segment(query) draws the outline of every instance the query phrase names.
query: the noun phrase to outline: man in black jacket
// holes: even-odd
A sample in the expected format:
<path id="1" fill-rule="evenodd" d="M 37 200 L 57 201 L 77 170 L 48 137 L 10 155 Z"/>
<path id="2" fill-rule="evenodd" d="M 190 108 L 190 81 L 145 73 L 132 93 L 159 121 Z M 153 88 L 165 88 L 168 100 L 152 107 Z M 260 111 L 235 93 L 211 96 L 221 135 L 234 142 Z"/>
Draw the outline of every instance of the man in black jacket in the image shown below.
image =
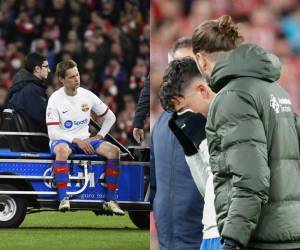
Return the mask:
<path id="1" fill-rule="evenodd" d="M 141 143 L 144 139 L 144 129 L 143 131 L 144 123 L 146 117 L 149 113 L 150 105 L 150 84 L 149 75 L 146 80 L 143 88 L 140 95 L 133 123 L 133 127 L 134 127 L 133 131 L 133 135 L 135 139 L 138 143 Z"/>
<path id="2" fill-rule="evenodd" d="M 11 108 L 18 112 L 23 118 L 27 124 L 29 131 L 36 132 L 43 132 L 47 133 L 46 118 L 46 109 L 48 101 L 48 97 L 46 92 L 47 88 L 45 81 L 47 78 L 50 71 L 47 58 L 37 53 L 29 53 L 24 62 L 24 67 L 13 77 L 13 86 L 9 89 L 6 102 L 8 108 Z M 38 145 L 41 149 L 45 147 L 48 151 L 48 145 L 43 144 L 47 144 L 39 139 L 41 138 L 37 138 L 31 143 Z"/>

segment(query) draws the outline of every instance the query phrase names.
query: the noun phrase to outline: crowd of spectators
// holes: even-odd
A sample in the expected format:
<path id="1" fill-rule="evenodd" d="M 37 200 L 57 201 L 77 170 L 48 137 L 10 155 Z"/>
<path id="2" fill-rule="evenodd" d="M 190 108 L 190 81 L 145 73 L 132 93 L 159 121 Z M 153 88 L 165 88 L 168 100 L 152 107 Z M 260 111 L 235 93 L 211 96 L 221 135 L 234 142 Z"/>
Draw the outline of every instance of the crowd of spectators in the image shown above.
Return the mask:
<path id="1" fill-rule="evenodd" d="M 178 37 L 185 36 L 191 36 L 195 28 L 204 20 L 217 18 L 225 14 L 231 15 L 234 21 L 239 23 L 239 30 L 244 37 L 246 42 L 255 43 L 276 54 L 280 58 L 282 65 L 281 77 L 279 83 L 289 92 L 296 112 L 300 115 L 300 10 L 300 4 L 298 0 L 241 0 L 237 1 L 233 0 L 152 0 L 151 5 L 151 77 L 151 124 L 153 125 L 155 120 L 161 111 L 161 107 L 157 101 L 158 97 L 158 90 L 161 83 L 162 76 L 167 64 L 167 53 L 170 46 Z"/>
<path id="2" fill-rule="evenodd" d="M 6 0 L 0 2 L 0 108 L 3 109 L 3 104 L 6 96 L 7 90 L 11 85 L 13 76 L 21 68 L 23 58 L 30 52 L 37 52 L 47 57 L 52 73 L 49 79 L 49 86 L 48 91 L 49 95 L 60 86 L 54 74 L 56 64 L 63 59 L 72 59 L 76 61 L 81 75 L 81 86 L 91 90 L 97 95 L 114 111 L 117 117 L 117 124 L 110 133 L 125 145 L 130 145 L 134 143 L 132 135 L 132 122 L 139 94 L 150 69 L 150 33 L 149 18 L 150 0 L 46 0 L 42 1 L 34 0 Z M 146 131 L 149 126 L 149 120 L 146 124 Z"/>

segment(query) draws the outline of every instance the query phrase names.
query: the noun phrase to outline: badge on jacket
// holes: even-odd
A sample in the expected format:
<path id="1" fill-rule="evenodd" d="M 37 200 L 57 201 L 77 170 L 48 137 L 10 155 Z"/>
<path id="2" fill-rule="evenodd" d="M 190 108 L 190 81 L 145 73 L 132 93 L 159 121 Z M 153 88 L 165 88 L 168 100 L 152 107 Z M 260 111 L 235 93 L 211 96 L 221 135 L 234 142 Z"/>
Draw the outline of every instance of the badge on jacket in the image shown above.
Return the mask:
<path id="1" fill-rule="evenodd" d="M 81 107 L 82 111 L 86 112 L 89 111 L 89 105 L 86 103 L 82 104 Z"/>

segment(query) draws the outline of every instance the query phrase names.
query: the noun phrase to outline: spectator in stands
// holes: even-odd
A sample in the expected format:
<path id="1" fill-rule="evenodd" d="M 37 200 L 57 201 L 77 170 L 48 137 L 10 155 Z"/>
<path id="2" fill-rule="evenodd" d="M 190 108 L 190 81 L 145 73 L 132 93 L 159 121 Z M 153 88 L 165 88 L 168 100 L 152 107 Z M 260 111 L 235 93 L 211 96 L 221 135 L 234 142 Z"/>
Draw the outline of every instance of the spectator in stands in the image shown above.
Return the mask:
<path id="1" fill-rule="evenodd" d="M 256 1 L 258 0 L 238 1 L 227 0 L 217 1 L 211 1 L 207 0 L 197 1 L 193 1 L 151 0 L 151 67 L 151 78 L 156 80 L 151 80 L 151 98 L 156 98 L 163 72 L 167 64 L 167 60 L 164 56 L 167 52 L 170 45 L 176 38 L 187 34 L 191 34 L 198 24 L 205 20 L 226 14 L 231 14 L 239 23 L 239 29 L 244 38 L 246 43 L 254 43 L 276 54 L 276 48 L 283 40 L 292 52 L 284 59 L 279 55 L 283 67 L 290 68 L 299 68 L 300 53 L 299 38 L 300 2 L 296 0 L 280 1 L 276 0 Z M 296 112 L 300 115 L 300 87 L 299 89 L 300 77 L 299 70 L 285 70 L 279 82 L 289 93 Z M 155 120 L 161 110 L 158 103 L 156 102 L 151 105 L 151 120 Z"/>
<path id="2" fill-rule="evenodd" d="M 117 85 L 121 90 L 125 90 L 126 89 L 128 84 L 126 84 L 128 80 L 127 79 L 127 72 L 126 68 L 122 66 L 117 58 L 117 57 L 114 56 L 110 58 L 110 59 L 107 66 L 104 69 L 101 75 L 101 79 L 103 79 L 108 76 L 109 76 L 113 77 Z"/>
<path id="3" fill-rule="evenodd" d="M 131 145 L 132 143 L 133 119 L 136 106 L 135 100 L 132 94 L 125 94 L 123 97 L 123 103 L 124 108 L 120 112 L 118 117 L 117 124 L 119 128 L 122 132 L 121 133 L 120 142 L 126 145 Z"/>
<path id="4" fill-rule="evenodd" d="M 141 57 L 137 57 L 136 62 L 132 70 L 132 71 L 129 82 L 129 88 L 132 90 L 136 90 L 136 89 L 140 90 L 144 85 L 144 84 L 147 74 L 148 71 L 147 66 L 145 61 L 146 60 Z"/>
<path id="5" fill-rule="evenodd" d="M 299 55 L 300 55 L 300 37 L 299 33 L 300 25 L 300 6 L 298 6 L 295 11 L 288 16 L 282 19 L 280 24 L 281 26 L 282 31 L 285 35 L 292 49 Z"/>
<path id="6" fill-rule="evenodd" d="M 0 112 L 2 112 L 5 107 L 4 107 L 7 94 L 7 89 L 5 87 L 1 86 L 0 87 Z"/>
<path id="7" fill-rule="evenodd" d="M 138 56 L 142 56 L 146 60 L 147 70 L 149 66 L 149 27 L 148 22 L 149 0 L 133 1 L 129 5 L 123 1 L 80 1 L 51 0 L 47 1 L 0 1 L 0 85 L 10 88 L 14 74 L 20 70 L 21 62 L 27 53 L 36 52 L 46 57 L 51 69 L 61 60 L 71 59 L 79 62 L 79 69 L 82 74 L 84 86 L 91 89 L 95 94 L 106 94 L 100 92 L 107 76 L 111 77 L 110 73 L 100 78 L 104 68 L 109 68 L 110 59 L 116 57 L 122 73 L 118 76 L 113 75 L 117 89 L 118 95 L 113 97 L 107 97 L 112 99 L 117 117 L 123 109 L 115 100 L 122 100 L 124 93 L 132 93 L 136 98 L 137 87 L 133 92 L 129 88 L 129 78 Z M 138 16 L 138 22 L 132 20 L 135 25 L 132 32 L 126 33 L 122 28 L 121 18 L 125 15 L 120 13 L 126 8 L 130 7 L 126 12 L 126 16 Z M 51 85 L 51 92 L 60 87 L 56 77 L 48 78 L 47 82 Z M 84 69 L 85 62 L 92 58 L 94 66 L 88 70 Z M 118 140 L 121 134 L 120 130 L 117 135 Z M 125 26 L 130 26 L 130 22 L 126 22 Z"/>
<path id="8" fill-rule="evenodd" d="M 112 96 L 116 98 L 118 95 L 118 89 L 115 83 L 115 82 L 114 78 L 108 76 L 108 77 L 105 78 L 101 90 L 102 93 L 107 93 Z"/>

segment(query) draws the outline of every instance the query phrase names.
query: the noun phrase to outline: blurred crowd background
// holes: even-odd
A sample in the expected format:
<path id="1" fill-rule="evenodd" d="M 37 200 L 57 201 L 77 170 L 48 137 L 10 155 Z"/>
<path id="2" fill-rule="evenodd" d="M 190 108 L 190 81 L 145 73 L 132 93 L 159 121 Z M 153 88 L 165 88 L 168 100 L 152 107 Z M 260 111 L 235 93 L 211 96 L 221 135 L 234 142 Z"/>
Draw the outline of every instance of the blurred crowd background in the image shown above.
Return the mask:
<path id="1" fill-rule="evenodd" d="M 150 49 L 149 45 L 150 37 L 149 15 L 150 5 L 150 0 L 6 0 L 0 0 L 0 109 L 3 109 L 3 105 L 8 89 L 11 85 L 14 74 L 21 68 L 23 57 L 30 52 L 37 52 L 47 56 L 51 71 L 48 81 L 49 85 L 48 91 L 49 95 L 60 86 L 54 74 L 56 64 L 63 59 L 72 59 L 76 61 L 81 75 L 81 86 L 91 90 L 105 102 L 117 116 L 117 124 L 111 132 L 123 145 L 131 145 L 135 143 L 132 134 L 132 123 L 139 94 L 150 68 Z M 149 137 L 148 131 L 144 144 L 148 145 Z M 149 131 L 149 120 L 144 127 Z"/>
<path id="2" fill-rule="evenodd" d="M 246 42 L 255 43 L 279 56 L 282 64 L 282 71 L 279 83 L 289 92 L 296 112 L 300 114 L 300 0 L 194 0 L 152 0 L 151 3 L 151 67 L 151 125 L 151 127 L 162 110 L 158 101 L 158 90 L 161 83 L 162 76 L 167 64 L 167 52 L 173 42 L 178 38 L 182 36 L 191 36 L 195 28 L 204 20 L 217 18 L 224 14 L 228 14 L 232 16 L 234 21 L 239 23 L 239 31 L 244 37 Z"/>

